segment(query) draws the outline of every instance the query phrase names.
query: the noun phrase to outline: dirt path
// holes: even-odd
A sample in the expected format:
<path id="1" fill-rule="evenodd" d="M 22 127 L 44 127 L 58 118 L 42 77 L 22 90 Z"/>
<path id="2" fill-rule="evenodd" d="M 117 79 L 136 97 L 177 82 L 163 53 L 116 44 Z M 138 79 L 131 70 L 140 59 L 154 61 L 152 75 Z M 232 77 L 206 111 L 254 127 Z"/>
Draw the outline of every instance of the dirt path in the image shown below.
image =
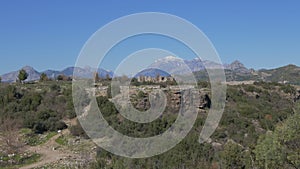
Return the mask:
<path id="1" fill-rule="evenodd" d="M 60 146 L 54 141 L 62 134 L 65 135 L 69 133 L 69 131 L 70 130 L 66 129 L 62 131 L 62 133 L 54 136 L 45 143 L 42 145 L 35 146 L 29 147 L 28 148 L 29 151 L 41 154 L 41 159 L 37 162 L 33 164 L 22 167 L 19 169 L 29 169 L 43 166 L 44 165 L 58 161 L 64 158 L 77 158 L 77 155 L 73 153 L 66 150 L 60 151 L 62 150 L 54 150 L 54 148 Z"/>

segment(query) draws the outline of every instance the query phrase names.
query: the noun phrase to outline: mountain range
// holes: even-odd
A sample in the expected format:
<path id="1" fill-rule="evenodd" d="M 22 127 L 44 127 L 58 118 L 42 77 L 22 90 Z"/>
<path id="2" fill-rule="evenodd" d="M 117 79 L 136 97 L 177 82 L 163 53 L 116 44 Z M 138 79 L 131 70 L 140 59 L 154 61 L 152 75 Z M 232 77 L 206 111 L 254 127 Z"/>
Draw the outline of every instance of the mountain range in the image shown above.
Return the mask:
<path id="1" fill-rule="evenodd" d="M 108 74 L 111 78 L 113 76 L 113 72 L 99 68 L 99 69 L 88 67 L 83 68 L 77 67 L 69 67 L 64 69 L 60 71 L 54 70 L 48 70 L 41 72 L 39 72 L 32 67 L 30 66 L 26 66 L 20 69 L 24 69 L 28 74 L 27 82 L 28 81 L 32 81 L 39 80 L 42 73 L 44 73 L 50 78 L 54 79 L 58 76 L 60 75 L 71 76 L 76 75 L 77 77 L 84 78 L 91 78 L 93 77 L 95 72 L 98 72 L 99 77 L 105 78 Z M 9 82 L 7 83 L 15 82 L 19 73 L 19 70 L 11 72 L 2 75 L 1 78 L 2 78 L 2 82 Z"/>
<path id="2" fill-rule="evenodd" d="M 160 59 L 156 60 L 156 61 L 148 67 L 153 68 L 160 69 L 171 74 L 187 74 L 191 72 L 195 72 L 200 71 L 207 69 L 226 69 L 236 71 L 243 73 L 248 73 L 251 71 L 245 67 L 242 63 L 238 61 L 234 61 L 233 63 L 229 64 L 223 64 L 223 65 L 212 61 L 206 60 L 201 60 L 200 58 L 196 58 L 191 60 L 183 60 L 183 59 L 172 56 L 167 56 L 167 57 Z"/>
<path id="3" fill-rule="evenodd" d="M 147 68 L 138 73 L 135 77 L 142 76 L 147 76 L 156 77 L 157 75 L 168 76 L 172 74 L 184 75 L 193 72 L 196 78 L 201 80 L 208 80 L 206 69 L 224 69 L 227 81 L 241 81 L 250 80 L 261 81 L 280 82 L 284 82 L 294 84 L 300 84 L 300 68 L 295 65 L 289 65 L 282 67 L 274 69 L 263 69 L 259 70 L 249 69 L 244 66 L 241 62 L 235 61 L 230 64 L 223 64 L 223 65 L 210 61 L 197 58 L 190 60 L 185 60 L 172 56 L 168 56 L 157 60 Z M 73 76 L 73 73 L 76 77 L 85 78 L 92 78 L 95 72 L 98 72 L 99 77 L 114 76 L 114 72 L 100 68 L 99 69 L 88 67 L 81 68 L 79 67 L 69 67 L 64 69 L 60 71 L 54 70 L 48 70 L 41 72 L 36 71 L 35 69 L 29 66 L 22 67 L 29 75 L 27 81 L 34 81 L 39 79 L 41 74 L 44 73 L 50 78 L 56 78 L 58 75 Z M 2 82 L 15 82 L 17 78 L 19 71 L 14 71 L 1 75 Z"/>

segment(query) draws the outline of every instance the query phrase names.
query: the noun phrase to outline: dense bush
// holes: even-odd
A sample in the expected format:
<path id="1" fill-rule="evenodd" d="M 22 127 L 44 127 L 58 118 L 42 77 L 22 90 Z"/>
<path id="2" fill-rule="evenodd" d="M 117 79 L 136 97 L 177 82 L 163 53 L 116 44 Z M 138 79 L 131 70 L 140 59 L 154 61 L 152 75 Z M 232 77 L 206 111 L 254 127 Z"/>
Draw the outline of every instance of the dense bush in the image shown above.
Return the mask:
<path id="1" fill-rule="evenodd" d="M 268 132 L 264 135 L 262 135 L 258 141 L 258 143 L 255 148 L 255 152 L 257 165 L 261 168 L 272 168 L 276 169 L 287 168 L 300 168 L 300 142 L 299 144 L 300 136 L 299 130 L 300 128 L 300 115 L 298 111 L 297 113 L 289 117 L 286 121 L 279 125 L 277 125 L 275 132 Z"/>
<path id="2" fill-rule="evenodd" d="M 297 92 L 296 88 L 290 85 L 282 85 L 280 88 L 282 91 L 288 94 L 296 94 Z"/>
<path id="3" fill-rule="evenodd" d="M 71 87 L 70 83 L 58 83 L 54 82 L 42 83 L 35 84 L 16 84 L 12 85 L 2 84 L 0 86 L 0 107 L 1 105 L 0 113 L 0 117 L 6 117 L 6 116 L 14 118 L 15 117 L 21 118 L 25 127 L 32 128 L 35 132 L 40 133 L 47 131 L 56 131 L 67 127 L 62 120 L 65 116 L 69 118 L 75 117 L 75 112 L 73 106 L 71 91 Z"/>

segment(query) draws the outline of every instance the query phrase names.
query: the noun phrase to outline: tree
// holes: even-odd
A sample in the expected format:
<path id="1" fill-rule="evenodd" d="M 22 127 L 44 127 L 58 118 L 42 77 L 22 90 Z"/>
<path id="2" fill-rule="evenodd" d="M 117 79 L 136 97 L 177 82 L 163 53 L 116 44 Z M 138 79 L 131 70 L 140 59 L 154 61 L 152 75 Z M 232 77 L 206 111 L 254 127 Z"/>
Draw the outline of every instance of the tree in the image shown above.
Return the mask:
<path id="1" fill-rule="evenodd" d="M 260 168 L 284 168 L 288 166 L 292 168 L 300 168 L 300 134 L 299 130 L 300 122 L 300 113 L 295 113 L 287 119 L 282 123 L 277 126 L 274 132 L 268 132 L 264 135 L 260 137 L 257 144 L 255 148 L 256 161 Z"/>
<path id="2" fill-rule="evenodd" d="M 139 86 L 140 84 L 138 81 L 138 79 L 134 77 L 135 78 L 132 78 L 130 85 L 135 86 Z"/>
<path id="3" fill-rule="evenodd" d="M 23 69 L 22 68 L 19 72 L 19 73 L 18 77 L 19 81 L 23 83 L 28 77 L 28 73 Z"/>
<path id="4" fill-rule="evenodd" d="M 222 162 L 223 166 L 222 168 L 227 169 L 232 169 L 247 168 L 245 162 L 245 161 L 247 158 L 245 155 L 245 153 L 242 146 L 232 141 L 228 141 L 225 145 L 223 150 L 220 155 L 221 155 Z"/>
<path id="5" fill-rule="evenodd" d="M 57 78 L 58 81 L 60 81 L 64 80 L 64 76 L 62 75 L 58 75 Z"/>
<path id="6" fill-rule="evenodd" d="M 139 91 L 137 95 L 139 97 L 137 98 L 142 98 L 146 97 L 146 95 L 143 91 Z"/>
<path id="7" fill-rule="evenodd" d="M 45 73 L 42 73 L 40 76 L 40 80 L 41 82 L 44 81 L 48 81 L 49 79 Z"/>
<path id="8" fill-rule="evenodd" d="M 58 75 L 57 78 L 58 81 L 72 81 L 72 78 L 64 75 Z"/>
<path id="9" fill-rule="evenodd" d="M 278 139 L 272 132 L 268 132 L 265 136 L 259 138 L 258 143 L 255 148 L 255 152 L 257 165 L 261 168 L 266 168 L 264 169 L 272 168 L 276 169 L 278 168 L 282 168 L 283 166 L 284 160 L 284 156 L 282 152 L 282 148 L 283 148 Z"/>
<path id="10" fill-rule="evenodd" d="M 2 80 L 1 76 L 0 75 L 0 84 Z"/>

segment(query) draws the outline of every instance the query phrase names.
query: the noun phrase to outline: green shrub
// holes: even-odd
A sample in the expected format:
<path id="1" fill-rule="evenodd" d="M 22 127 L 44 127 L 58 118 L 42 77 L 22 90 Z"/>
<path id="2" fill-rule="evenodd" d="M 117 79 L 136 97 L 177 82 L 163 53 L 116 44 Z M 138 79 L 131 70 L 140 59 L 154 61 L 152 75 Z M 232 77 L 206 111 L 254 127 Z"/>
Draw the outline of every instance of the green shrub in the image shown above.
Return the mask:
<path id="1" fill-rule="evenodd" d="M 280 87 L 280 91 L 281 89 L 284 93 L 291 94 L 296 94 L 297 92 L 296 88 L 290 85 L 283 85 Z"/>
<path id="2" fill-rule="evenodd" d="M 57 141 L 55 142 L 63 146 L 69 145 L 68 144 L 68 140 L 65 136 L 61 135 L 63 136 L 59 136 L 55 141 Z"/>

